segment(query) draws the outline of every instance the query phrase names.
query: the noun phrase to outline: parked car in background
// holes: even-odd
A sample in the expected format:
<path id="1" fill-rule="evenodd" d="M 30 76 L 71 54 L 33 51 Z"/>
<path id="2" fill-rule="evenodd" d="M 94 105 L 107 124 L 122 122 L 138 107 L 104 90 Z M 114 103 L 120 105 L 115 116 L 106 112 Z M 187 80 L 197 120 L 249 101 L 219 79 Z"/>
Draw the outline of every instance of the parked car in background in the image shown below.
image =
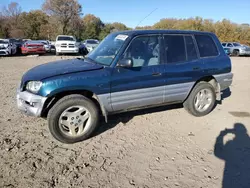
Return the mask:
<path id="1" fill-rule="evenodd" d="M 236 42 L 224 42 L 223 41 L 222 46 L 228 48 L 230 52 L 231 55 L 236 56 L 250 55 L 250 47 L 241 44 Z"/>
<path id="2" fill-rule="evenodd" d="M 51 52 L 51 46 L 49 42 L 50 41 L 42 40 L 38 40 L 37 42 L 44 44 L 44 49 L 45 47 L 46 52 Z"/>
<path id="3" fill-rule="evenodd" d="M 79 46 L 77 44 L 75 37 L 71 36 L 64 35 L 60 35 L 58 36 L 57 36 L 55 44 L 56 51 L 56 55 L 58 55 L 66 53 L 70 53 L 77 54 L 79 51 Z"/>
<path id="4" fill-rule="evenodd" d="M 65 143 L 75 143 L 89 138 L 97 128 L 101 112 L 107 122 L 107 115 L 128 111 L 176 103 L 182 103 L 188 112 L 196 117 L 208 115 L 214 108 L 216 100 L 221 100 L 221 92 L 231 85 L 233 77 L 231 70 L 231 60 L 224 52 L 219 40 L 213 33 L 192 31 L 158 30 L 133 30 L 124 32 L 110 33 L 87 57 L 60 61 L 40 65 L 30 70 L 22 77 L 21 84 L 18 88 L 17 103 L 19 109 L 29 115 L 47 117 L 50 133 L 58 140 Z"/>
<path id="5" fill-rule="evenodd" d="M 85 44 L 81 43 L 79 47 L 79 53 L 84 56 L 88 54 L 89 53 L 87 48 L 86 48 Z"/>
<path id="6" fill-rule="evenodd" d="M 26 41 L 22 46 L 21 48 L 22 54 L 26 55 L 29 54 L 45 54 L 46 52 L 44 45 L 45 44 L 35 41 Z"/>
<path id="7" fill-rule="evenodd" d="M 99 42 L 98 40 L 94 39 L 88 39 L 83 42 L 83 43 L 86 47 L 88 51 L 89 52 L 90 52 L 98 46 Z"/>
<path id="8" fill-rule="evenodd" d="M 21 47 L 23 43 L 23 40 L 21 39 L 11 38 L 9 39 L 11 43 L 16 45 L 16 52 L 17 54 L 21 54 Z"/>
<path id="9" fill-rule="evenodd" d="M 16 54 L 17 47 L 16 46 L 13 42 L 12 44 L 9 39 L 0 39 L 0 55 L 12 55 Z"/>

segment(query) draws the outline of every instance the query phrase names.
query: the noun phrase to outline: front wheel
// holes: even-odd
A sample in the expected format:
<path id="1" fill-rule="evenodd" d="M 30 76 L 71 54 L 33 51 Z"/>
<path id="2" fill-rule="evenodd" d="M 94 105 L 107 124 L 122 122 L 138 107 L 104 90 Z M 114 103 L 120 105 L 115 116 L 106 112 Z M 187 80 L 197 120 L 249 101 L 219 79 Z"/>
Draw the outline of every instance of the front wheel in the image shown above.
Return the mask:
<path id="1" fill-rule="evenodd" d="M 240 56 L 240 52 L 238 50 L 234 50 L 233 53 L 234 56 L 239 57 Z"/>
<path id="2" fill-rule="evenodd" d="M 197 83 L 186 100 L 183 104 L 184 108 L 191 114 L 198 117 L 207 115 L 208 114 L 213 110 L 215 104 L 216 98 L 215 90 L 213 86 L 210 84 L 206 82 L 201 82 Z"/>
<path id="3" fill-rule="evenodd" d="M 49 129 L 54 138 L 64 143 L 73 143 L 82 141 L 90 137 L 97 127 L 99 122 L 99 117 L 98 110 L 95 104 L 89 99 L 81 95 L 70 95 L 61 99 L 53 106 L 48 115 L 48 119 Z"/>

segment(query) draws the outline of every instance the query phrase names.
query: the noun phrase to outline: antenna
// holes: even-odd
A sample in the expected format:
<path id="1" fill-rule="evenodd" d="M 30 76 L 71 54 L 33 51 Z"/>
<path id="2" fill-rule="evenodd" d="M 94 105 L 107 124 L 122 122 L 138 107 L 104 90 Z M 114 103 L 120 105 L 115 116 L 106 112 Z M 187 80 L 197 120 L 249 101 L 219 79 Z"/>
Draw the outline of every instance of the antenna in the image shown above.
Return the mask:
<path id="1" fill-rule="evenodd" d="M 148 17 L 159 8 L 156 8 L 152 11 L 145 17 L 138 23 L 136 27 L 137 27 Z"/>

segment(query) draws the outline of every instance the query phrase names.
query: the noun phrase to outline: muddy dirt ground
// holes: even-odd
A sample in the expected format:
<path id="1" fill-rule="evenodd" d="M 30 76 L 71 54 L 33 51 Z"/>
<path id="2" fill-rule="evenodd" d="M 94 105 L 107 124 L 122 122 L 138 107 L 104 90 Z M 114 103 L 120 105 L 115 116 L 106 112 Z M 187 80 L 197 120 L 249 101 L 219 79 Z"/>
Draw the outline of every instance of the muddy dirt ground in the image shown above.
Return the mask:
<path id="1" fill-rule="evenodd" d="M 230 183 L 230 179 L 234 179 L 239 188 L 243 186 L 250 177 L 250 168 L 246 168 L 250 163 L 250 138 L 244 130 L 244 126 L 250 132 L 250 57 L 232 58 L 234 81 L 230 89 L 223 93 L 223 99 L 211 114 L 205 117 L 197 118 L 190 115 L 179 105 L 151 109 L 111 116 L 108 125 L 102 122 L 95 136 L 86 141 L 71 145 L 62 144 L 52 138 L 49 132 L 46 120 L 26 116 L 17 111 L 15 96 L 18 83 L 25 72 L 34 66 L 61 58 L 53 56 L 43 56 L 39 57 L 8 57 L 0 59 L 0 187 L 18 187 L 22 188 L 51 187 L 86 187 L 90 188 L 103 187 L 121 187 L 128 188 L 132 187 L 145 188 L 178 187 L 217 188 L 222 187 L 223 177 L 225 183 Z M 230 141 L 229 147 L 224 147 L 222 142 L 215 151 L 215 142 Z M 225 163 L 227 168 L 224 176 Z M 226 128 L 231 130 L 222 132 Z M 245 180 L 239 179 L 246 176 Z"/>

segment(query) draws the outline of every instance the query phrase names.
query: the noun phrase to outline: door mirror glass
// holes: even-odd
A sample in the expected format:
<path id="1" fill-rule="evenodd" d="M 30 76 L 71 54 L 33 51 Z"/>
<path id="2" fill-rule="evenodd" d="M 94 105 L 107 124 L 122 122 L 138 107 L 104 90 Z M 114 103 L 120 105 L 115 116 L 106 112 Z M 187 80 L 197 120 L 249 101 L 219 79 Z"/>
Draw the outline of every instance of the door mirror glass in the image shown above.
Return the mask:
<path id="1" fill-rule="evenodd" d="M 123 58 L 125 59 L 120 60 L 117 65 L 117 67 L 121 67 L 128 68 L 133 67 L 133 63 L 132 59 L 128 58 Z"/>

